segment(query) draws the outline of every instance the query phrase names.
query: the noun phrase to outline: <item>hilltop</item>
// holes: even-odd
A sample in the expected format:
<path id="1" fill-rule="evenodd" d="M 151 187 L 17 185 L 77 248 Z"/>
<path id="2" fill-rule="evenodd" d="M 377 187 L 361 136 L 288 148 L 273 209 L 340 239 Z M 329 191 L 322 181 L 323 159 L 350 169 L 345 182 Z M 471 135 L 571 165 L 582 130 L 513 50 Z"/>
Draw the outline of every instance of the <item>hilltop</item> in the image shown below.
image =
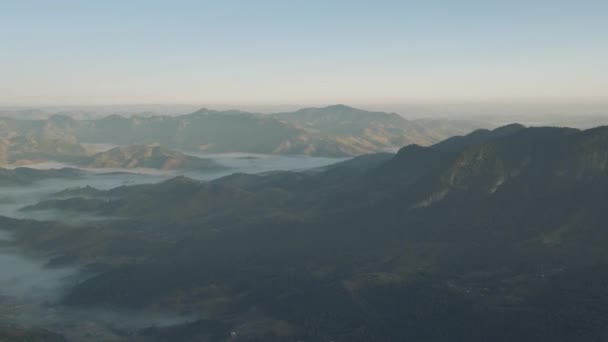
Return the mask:
<path id="1" fill-rule="evenodd" d="M 149 339 L 164 335 L 191 341 L 214 325 L 217 339 L 235 330 L 246 340 L 274 338 L 277 342 L 296 339 L 349 341 L 392 340 L 445 341 L 591 341 L 605 335 L 608 317 L 596 308 L 608 304 L 603 285 L 608 280 L 605 225 L 608 188 L 608 126 L 588 130 L 512 125 L 492 130 L 479 131 L 430 146 L 407 145 L 395 155 L 362 156 L 313 173 L 279 172 L 263 175 L 236 174 L 206 183 L 182 177 L 156 184 L 125 186 L 105 191 L 85 188 L 82 193 L 92 200 L 83 205 L 76 190 L 39 206 L 121 217 L 121 221 L 99 227 L 55 228 L 53 233 L 39 234 L 45 226 L 10 222 L 25 246 L 41 246 L 53 241 L 54 249 L 78 261 L 107 264 L 105 271 L 70 290 L 63 303 L 75 306 L 106 306 L 134 309 L 157 307 L 205 317 L 197 323 L 144 332 Z M 568 331 L 553 328 L 569 325 Z M 252 317 L 248 307 L 258 312 Z"/>
<path id="2" fill-rule="evenodd" d="M 183 153 L 165 148 L 154 144 L 149 145 L 133 145 L 117 147 L 103 152 L 98 153 L 91 157 L 90 161 L 85 166 L 97 168 L 150 168 L 163 170 L 178 169 L 220 170 L 225 168 L 210 159 L 199 158 L 187 155 Z"/>
<path id="3" fill-rule="evenodd" d="M 47 119 L 22 120 L 10 118 L 0 119 L 0 133 L 7 135 L 19 135 L 42 136 L 57 139 L 69 139 L 83 143 L 110 143 L 120 145 L 136 145 L 159 144 L 164 147 L 192 151 L 217 153 L 230 152 L 242 152 L 272 154 L 302 154 L 320 156 L 351 156 L 391 150 L 410 143 L 428 145 L 454 134 L 461 133 L 464 128 L 455 126 L 452 130 L 439 123 L 427 122 L 423 124 L 406 119 L 394 113 L 372 112 L 341 105 L 319 108 L 308 108 L 292 112 L 264 114 L 236 111 L 219 111 L 203 109 L 182 116 L 139 116 L 127 117 L 112 115 L 99 119 L 86 119 L 80 120 L 64 115 L 54 115 Z"/>

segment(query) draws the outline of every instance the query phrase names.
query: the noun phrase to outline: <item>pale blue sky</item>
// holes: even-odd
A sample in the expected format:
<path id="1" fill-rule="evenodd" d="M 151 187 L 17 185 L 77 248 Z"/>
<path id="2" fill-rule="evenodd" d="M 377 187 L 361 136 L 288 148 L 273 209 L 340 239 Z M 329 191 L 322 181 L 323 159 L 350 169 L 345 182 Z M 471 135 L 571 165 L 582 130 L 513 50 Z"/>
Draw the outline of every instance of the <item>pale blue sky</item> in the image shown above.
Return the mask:
<path id="1" fill-rule="evenodd" d="M 491 1 L 355 1 L 275 1 L 253 0 L 248 1 L 58 0 L 0 0 L 0 105 L 167 103 L 245 104 L 404 103 L 409 101 L 528 100 L 595 100 L 608 98 L 608 1 Z"/>

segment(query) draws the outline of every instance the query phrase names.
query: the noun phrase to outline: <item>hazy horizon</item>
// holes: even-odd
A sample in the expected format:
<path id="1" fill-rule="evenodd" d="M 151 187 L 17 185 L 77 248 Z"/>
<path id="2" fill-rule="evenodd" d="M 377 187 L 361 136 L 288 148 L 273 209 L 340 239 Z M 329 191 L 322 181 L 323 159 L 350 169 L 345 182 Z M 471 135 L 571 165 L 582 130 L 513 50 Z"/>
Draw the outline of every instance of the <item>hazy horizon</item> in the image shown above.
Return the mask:
<path id="1" fill-rule="evenodd" d="M 608 240 L 608 0 L 481 1 L 345 0 L 282 1 L 278 0 L 0 0 L 0 331 L 0 342 L 135 342 L 375 341 L 466 342 L 599 342 L 608 335 Z"/>
<path id="2" fill-rule="evenodd" d="M 0 116 L 21 117 L 25 119 L 30 118 L 45 118 L 58 113 L 62 114 L 73 115 L 77 118 L 89 117 L 94 118 L 117 114 L 122 116 L 145 115 L 165 115 L 174 116 L 187 114 L 203 109 L 222 111 L 228 111 L 233 110 L 265 114 L 269 114 L 294 111 L 306 108 L 321 108 L 338 104 L 365 110 L 392 113 L 396 113 L 408 119 L 442 119 L 499 120 L 503 123 L 517 122 L 526 123 L 534 123 L 534 119 L 540 120 L 535 123 L 546 125 L 572 123 L 564 120 L 595 117 L 601 119 L 596 124 L 605 124 L 604 118 L 608 119 L 608 101 L 589 101 L 585 102 L 563 101 L 544 102 L 540 101 L 470 101 L 468 102 L 420 102 L 398 103 L 364 103 L 358 104 L 348 103 L 252 104 L 205 103 L 197 104 L 178 103 L 140 104 L 71 105 L 45 105 L 0 106 Z M 589 126 L 588 122 L 585 127 Z"/>
<path id="3" fill-rule="evenodd" d="M 394 1 L 369 2 L 353 1 L 290 3 L 281 2 L 131 1 L 80 2 L 63 0 L 51 2 L 31 0 L 0 4 L 0 40 L 4 43 L 0 58 L 0 106 L 74 106 L 123 104 L 193 103 L 209 106 L 228 104 L 235 107 L 300 105 L 305 106 L 340 103 L 356 106 L 375 104 L 487 102 L 568 102 L 589 103 L 608 100 L 608 49 L 603 42 L 608 32 L 607 3 L 599 1 L 512 3 L 494 3 L 471 1 L 457 3 Z"/>

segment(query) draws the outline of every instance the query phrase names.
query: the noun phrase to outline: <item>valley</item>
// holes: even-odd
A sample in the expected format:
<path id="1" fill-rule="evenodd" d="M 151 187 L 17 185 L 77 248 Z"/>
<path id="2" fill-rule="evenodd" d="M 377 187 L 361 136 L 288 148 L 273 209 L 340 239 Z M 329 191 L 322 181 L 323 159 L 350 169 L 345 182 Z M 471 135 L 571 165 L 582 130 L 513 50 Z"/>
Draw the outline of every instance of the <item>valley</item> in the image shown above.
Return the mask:
<path id="1" fill-rule="evenodd" d="M 21 186 L 1 206 L 4 215 L 0 227 L 14 239 L 3 243 L 24 257 L 36 259 L 51 288 L 67 269 L 74 283 L 60 286 L 62 293 L 53 304 L 35 308 L 63 312 L 106 312 L 73 326 L 59 320 L 26 324 L 12 316 L 29 306 L 15 306 L 1 321 L 48 330 L 67 336 L 85 334 L 120 341 L 221 341 L 234 335 L 244 341 L 289 341 L 294 339 L 352 341 L 421 339 L 442 341 L 465 339 L 473 341 L 521 339 L 530 334 L 557 341 L 571 341 L 580 330 L 556 331 L 549 322 L 558 321 L 578 326 L 591 336 L 603 333 L 607 317 L 596 311 L 596 303 L 603 303 L 602 287 L 608 257 L 602 246 L 608 237 L 603 231 L 608 175 L 608 132 L 604 126 L 588 130 L 510 125 L 491 130 L 479 130 L 429 146 L 407 145 L 394 154 L 380 153 L 345 159 L 245 154 L 201 155 L 227 168 L 213 172 L 168 170 L 139 173 L 118 169 L 110 173 L 92 173 L 87 168 L 73 178 L 38 180 L 35 187 Z M 126 311 L 134 325 L 123 325 L 131 320 L 107 320 Z M 163 325 L 145 317 L 156 317 L 169 323 Z M 525 322 L 541 322 L 532 327 Z M 448 316 L 453 324 L 444 324 Z"/>
<path id="2" fill-rule="evenodd" d="M 204 156 L 223 166 L 210 172 L 206 170 L 157 170 L 144 168 L 126 169 L 118 167 L 108 168 L 78 168 L 74 165 L 58 163 L 48 163 L 34 164 L 35 169 L 24 167 L 4 170 L 0 177 L 3 185 L 0 206 L 0 215 L 25 221 L 4 221 L 0 237 L 0 262 L 4 273 L 0 280 L 0 296 L 3 308 L 0 312 L 0 332 L 3 325 L 40 328 L 62 333 L 72 339 L 94 338 L 119 341 L 128 340 L 128 332 L 151 327 L 158 327 L 190 321 L 194 318 L 172 312 L 166 313 L 162 311 L 150 313 L 136 312 L 124 313 L 124 309 L 79 309 L 60 306 L 60 299 L 69 288 L 97 272 L 88 270 L 93 259 L 75 261 L 62 257 L 58 240 L 56 247 L 43 239 L 52 238 L 53 233 L 77 232 L 89 225 L 98 226 L 110 226 L 103 229 L 121 229 L 116 217 L 91 215 L 73 210 L 66 212 L 53 209 L 33 211 L 22 210 L 58 193 L 89 187 L 104 190 L 139 184 L 152 184 L 173 178 L 185 171 L 193 179 L 208 181 L 234 172 L 261 173 L 277 170 L 300 170 L 321 168 L 343 159 L 300 156 L 283 156 L 240 154 L 218 154 Z M 12 226 L 15 222 L 24 227 L 57 231 L 43 233 L 37 229 L 34 233 L 42 240 L 33 237 L 25 246 Z M 32 248 L 35 239 L 47 247 Z M 59 222 L 49 227 L 44 222 Z M 63 264 L 62 258 L 69 261 L 68 265 Z M 100 239 L 96 233 L 91 239 Z M 118 336 L 115 330 L 123 331 Z M 22 233 L 28 234 L 25 228 Z"/>
<path id="3" fill-rule="evenodd" d="M 0 1 L 0 342 L 607 342 L 608 332 L 608 1 L 201 1 L 159 0 L 147 1 Z"/>

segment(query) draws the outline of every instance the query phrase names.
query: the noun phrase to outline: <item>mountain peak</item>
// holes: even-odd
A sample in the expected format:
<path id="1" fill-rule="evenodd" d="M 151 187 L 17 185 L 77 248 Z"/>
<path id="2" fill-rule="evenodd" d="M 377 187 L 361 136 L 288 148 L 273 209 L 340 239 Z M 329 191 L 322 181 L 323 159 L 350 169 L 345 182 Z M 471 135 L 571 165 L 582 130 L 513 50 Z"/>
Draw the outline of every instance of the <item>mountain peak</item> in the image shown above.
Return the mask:
<path id="1" fill-rule="evenodd" d="M 202 115 L 207 114 L 211 112 L 213 112 L 213 110 L 211 110 L 205 107 L 203 107 L 199 109 L 190 114 L 191 115 Z"/>
<path id="2" fill-rule="evenodd" d="M 333 104 L 335 105 L 330 105 L 323 108 L 320 109 L 335 110 L 357 110 L 356 108 L 352 107 L 342 104 Z"/>
<path id="3" fill-rule="evenodd" d="M 160 183 L 166 186 L 190 186 L 194 187 L 203 184 L 200 181 L 181 175 L 178 176 L 174 177 L 164 181 Z"/>
<path id="4" fill-rule="evenodd" d="M 522 130 L 526 128 L 527 127 L 523 125 L 518 123 L 512 123 L 514 124 L 510 124 L 502 126 L 501 126 L 492 130 L 492 132 L 500 134 L 504 134 L 509 135 L 518 131 Z"/>

